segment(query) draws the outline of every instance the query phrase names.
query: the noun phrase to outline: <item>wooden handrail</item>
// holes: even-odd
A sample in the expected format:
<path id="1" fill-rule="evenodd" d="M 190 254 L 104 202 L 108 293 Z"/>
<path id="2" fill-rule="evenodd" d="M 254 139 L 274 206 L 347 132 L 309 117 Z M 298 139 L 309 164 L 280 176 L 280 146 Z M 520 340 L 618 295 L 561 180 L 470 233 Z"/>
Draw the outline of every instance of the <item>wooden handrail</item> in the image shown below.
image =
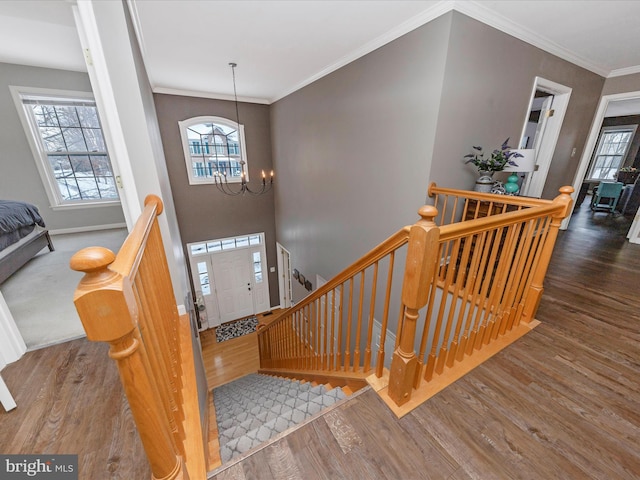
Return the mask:
<path id="1" fill-rule="evenodd" d="M 498 202 L 521 206 L 532 207 L 553 203 L 552 200 L 543 199 L 523 196 L 501 195 L 471 191 L 461 190 L 448 188 L 438 187 L 435 182 L 431 182 L 428 188 L 428 197 L 434 197 L 439 194 L 453 196 L 468 199 L 482 200 L 492 202 Z"/>
<path id="2" fill-rule="evenodd" d="M 363 270 L 373 265 L 378 261 L 407 243 L 409 236 L 410 226 L 405 226 L 397 232 L 375 247 L 364 256 L 342 271 L 326 283 L 308 295 L 295 305 L 296 309 L 304 308 L 336 288 L 355 275 L 359 273 Z M 273 325 L 286 316 L 290 310 L 286 310 L 277 314 L 274 319 L 269 322 L 268 328 L 273 328 Z M 258 328 L 263 329 L 268 325 L 262 325 Z"/>
<path id="3" fill-rule="evenodd" d="M 388 326 L 396 336 L 396 347 L 391 361 L 386 394 L 396 406 L 406 404 L 424 379 L 429 382 L 519 326 L 531 322 L 539 304 L 543 281 L 561 220 L 569 213 L 572 187 L 563 187 L 554 201 L 441 188 L 432 183 L 428 193 L 442 209 L 426 206 L 419 210 L 421 220 L 394 235 L 293 307 L 281 313 L 273 323 L 258 332 L 262 368 L 308 371 L 336 371 L 365 373 L 373 367 L 378 378 L 384 376 L 384 347 Z M 395 256 L 399 248 L 408 245 L 402 292 L 399 298 L 391 295 Z M 400 308 L 397 326 L 387 321 L 393 303 Z M 374 336 L 374 316 L 381 311 L 382 331 Z M 386 275 L 378 263 L 384 260 L 390 264 Z M 379 345 L 378 355 L 372 355 L 372 342 Z M 438 218 L 444 223 L 438 227 L 435 222 Z"/>
<path id="4" fill-rule="evenodd" d="M 556 204 L 550 204 L 538 207 L 534 209 L 530 208 L 503 213 L 499 215 L 493 215 L 486 217 L 478 218 L 457 223 L 445 225 L 440 228 L 440 237 L 442 241 L 447 241 L 503 226 L 522 222 L 546 215 L 551 215 L 562 212 L 564 206 Z"/>
<path id="5" fill-rule="evenodd" d="M 370 370 L 375 362 L 377 375 L 382 375 L 379 359 L 385 348 L 380 346 L 376 361 L 372 363 L 373 313 L 375 307 L 376 283 L 368 295 L 370 305 L 365 305 L 365 285 L 371 281 L 366 272 L 373 269 L 373 280 L 377 282 L 379 263 L 388 260 L 390 268 L 387 275 L 385 295 L 388 300 L 392 289 L 393 259 L 398 249 L 407 244 L 410 227 L 405 227 L 371 250 L 367 255 L 348 267 L 330 281 L 313 292 L 293 307 L 281 313 L 267 326 L 259 328 L 258 335 L 262 368 L 299 368 L 307 371 L 325 367 L 328 371 L 342 370 L 355 373 Z M 385 308 L 381 321 L 386 331 L 388 320 L 388 309 Z M 365 326 L 363 312 L 370 309 Z"/>
<path id="6" fill-rule="evenodd" d="M 161 199 L 155 195 L 149 195 L 145 198 L 144 205 L 144 209 L 132 230 L 123 243 L 116 258 L 110 268 L 110 270 L 117 272 L 124 276 L 135 276 L 144 251 L 144 247 L 157 216 L 161 215 L 163 211 L 163 205 Z"/>
<path id="7" fill-rule="evenodd" d="M 117 364 L 122 384 L 155 479 L 179 479 L 204 478 L 206 467 L 204 441 L 200 425 L 195 381 L 190 324 L 180 321 L 157 218 L 163 208 L 159 196 L 147 196 L 142 214 L 117 255 L 105 248 L 92 247 L 81 250 L 72 257 L 70 264 L 71 268 L 85 273 L 74 294 L 74 302 L 89 340 L 107 342 L 110 346 L 109 355 Z"/>

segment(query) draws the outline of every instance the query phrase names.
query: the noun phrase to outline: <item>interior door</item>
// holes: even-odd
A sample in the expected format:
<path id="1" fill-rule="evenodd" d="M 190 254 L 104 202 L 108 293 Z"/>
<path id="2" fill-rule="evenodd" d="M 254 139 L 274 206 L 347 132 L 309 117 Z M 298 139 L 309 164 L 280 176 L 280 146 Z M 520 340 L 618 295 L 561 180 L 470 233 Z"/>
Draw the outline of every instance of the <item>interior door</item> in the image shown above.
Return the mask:
<path id="1" fill-rule="evenodd" d="M 251 270 L 246 248 L 210 255 L 220 315 L 221 323 L 252 315 L 254 311 Z"/>
<path id="2" fill-rule="evenodd" d="M 533 136 L 527 148 L 536 148 L 536 170 L 532 173 L 527 174 L 519 194 L 526 196 L 541 197 L 551 165 L 556 146 L 571 94 L 572 89 L 563 85 L 539 77 L 535 77 L 532 95 L 521 138 L 521 146 L 526 137 Z M 531 114 L 534 110 L 534 104 L 537 100 L 536 95 L 543 100 L 543 109 L 549 110 L 552 102 L 552 113 L 546 114 L 541 111 L 540 116 L 541 121 L 536 122 L 534 133 L 528 133 L 529 122 Z"/>
<path id="3" fill-rule="evenodd" d="M 291 266 L 290 257 L 290 253 L 281 245 L 277 243 L 278 257 L 277 256 L 278 264 L 278 275 L 279 281 L 280 303 L 281 308 L 289 308 L 292 304 Z"/>
<path id="4" fill-rule="evenodd" d="M 522 148 L 532 148 L 535 152 L 535 164 L 536 166 L 534 171 L 526 174 L 522 189 L 526 191 L 533 188 L 537 188 L 536 181 L 542 181 L 542 186 L 544 183 L 544 179 L 540 180 L 540 175 L 536 175 L 539 168 L 539 163 L 547 160 L 540 157 L 542 142 L 549 117 L 552 115 L 552 108 L 554 96 L 550 94 L 541 98 L 536 98 L 540 103 L 537 110 L 538 116 L 537 122 L 534 127 L 533 134 L 528 140 L 528 145 Z M 530 126 L 533 122 L 529 122 Z"/>

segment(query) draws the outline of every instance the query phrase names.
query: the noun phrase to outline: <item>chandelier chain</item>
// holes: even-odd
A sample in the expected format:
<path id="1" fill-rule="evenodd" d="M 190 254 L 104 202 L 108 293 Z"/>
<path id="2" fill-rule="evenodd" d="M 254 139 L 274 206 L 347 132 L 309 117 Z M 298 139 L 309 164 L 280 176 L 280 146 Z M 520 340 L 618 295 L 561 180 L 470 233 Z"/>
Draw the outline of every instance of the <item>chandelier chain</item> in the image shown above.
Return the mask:
<path id="1" fill-rule="evenodd" d="M 240 188 L 235 188 L 228 184 L 226 172 L 221 174 L 218 170 L 214 176 L 214 181 L 217 188 L 224 194 L 232 196 L 243 195 L 247 193 L 254 195 L 259 195 L 268 192 L 273 187 L 273 169 L 271 172 L 268 184 L 264 170 L 262 172 L 262 177 L 261 188 L 257 190 L 250 190 L 247 180 L 247 173 L 245 170 L 246 163 L 242 158 L 239 162 L 241 171 Z M 238 142 L 240 143 L 240 132 L 239 107 L 237 94 L 235 69 L 238 65 L 234 62 L 230 62 L 229 65 L 232 70 L 233 86 L 236 115 Z"/>

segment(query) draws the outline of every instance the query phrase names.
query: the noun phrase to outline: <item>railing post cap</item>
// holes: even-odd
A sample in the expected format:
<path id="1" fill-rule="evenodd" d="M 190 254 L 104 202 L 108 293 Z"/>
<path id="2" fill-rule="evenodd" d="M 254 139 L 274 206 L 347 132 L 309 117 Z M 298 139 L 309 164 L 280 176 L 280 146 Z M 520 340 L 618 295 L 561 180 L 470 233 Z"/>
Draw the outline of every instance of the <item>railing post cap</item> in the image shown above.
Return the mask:
<path id="1" fill-rule="evenodd" d="M 75 253 L 70 260 L 70 268 L 76 271 L 88 273 L 95 272 L 106 269 L 116 258 L 114 253 L 110 250 L 104 247 L 87 247 Z"/>
<path id="2" fill-rule="evenodd" d="M 418 214 L 425 220 L 432 221 L 438 215 L 438 211 L 436 207 L 429 205 L 424 205 L 418 210 Z"/>
<path id="3" fill-rule="evenodd" d="M 145 197 L 144 204 L 146 206 L 150 204 L 155 204 L 157 209 L 156 211 L 156 215 L 160 215 L 163 211 L 163 204 L 162 199 L 158 196 L 154 194 L 150 194 Z"/>
<path id="4" fill-rule="evenodd" d="M 559 193 L 569 195 L 573 193 L 574 192 L 574 188 L 571 186 L 564 186 L 559 189 Z"/>

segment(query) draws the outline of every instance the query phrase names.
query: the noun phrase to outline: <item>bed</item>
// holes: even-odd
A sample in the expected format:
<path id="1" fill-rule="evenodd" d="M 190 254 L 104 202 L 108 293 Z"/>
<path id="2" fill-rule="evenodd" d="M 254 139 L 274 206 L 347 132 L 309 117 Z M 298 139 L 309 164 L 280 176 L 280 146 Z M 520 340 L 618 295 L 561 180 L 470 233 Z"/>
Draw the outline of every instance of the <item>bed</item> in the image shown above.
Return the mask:
<path id="1" fill-rule="evenodd" d="M 24 202 L 5 200 L 0 200 L 0 283 L 2 283 L 45 247 L 49 247 L 49 251 L 55 251 L 50 236 L 43 220 L 35 206 Z"/>

